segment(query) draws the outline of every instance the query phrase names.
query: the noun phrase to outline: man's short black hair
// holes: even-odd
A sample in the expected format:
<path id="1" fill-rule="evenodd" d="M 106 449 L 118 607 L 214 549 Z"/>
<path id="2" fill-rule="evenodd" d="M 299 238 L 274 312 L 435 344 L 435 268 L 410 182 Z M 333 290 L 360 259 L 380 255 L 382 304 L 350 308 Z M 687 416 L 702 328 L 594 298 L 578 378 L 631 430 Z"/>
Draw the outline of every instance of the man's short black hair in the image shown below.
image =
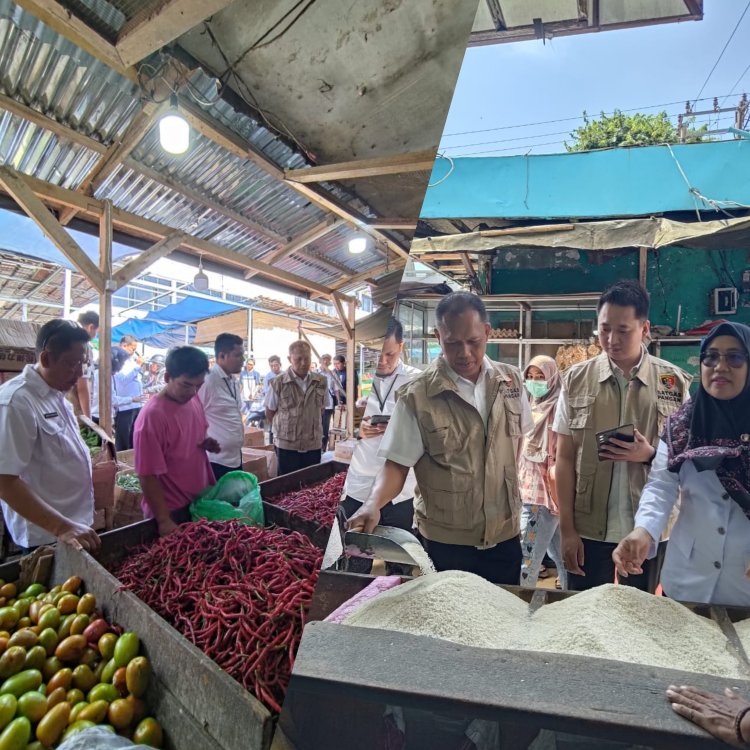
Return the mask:
<path id="1" fill-rule="evenodd" d="M 606 304 L 616 305 L 622 307 L 635 307 L 635 317 L 639 320 L 644 321 L 648 319 L 650 306 L 650 296 L 646 289 L 635 279 L 625 279 L 616 282 L 605 289 L 600 297 L 597 308 L 597 312 L 601 311 L 602 307 Z"/>
<path id="2" fill-rule="evenodd" d="M 214 346 L 214 350 L 216 358 L 222 353 L 227 354 L 231 353 L 236 346 L 244 346 L 244 341 L 241 336 L 229 333 L 221 333 L 216 338 Z"/>
<path id="3" fill-rule="evenodd" d="M 345 363 L 346 361 L 345 357 L 342 355 L 337 355 L 333 357 L 333 361 L 336 362 Z"/>
<path id="4" fill-rule="evenodd" d="M 137 340 L 134 336 L 126 334 L 120 340 L 119 344 L 122 346 L 134 344 L 137 344 Z"/>
<path id="5" fill-rule="evenodd" d="M 196 347 L 186 345 L 172 348 L 167 355 L 165 365 L 166 371 L 172 379 L 182 376 L 193 377 L 207 373 L 209 368 L 207 355 Z"/>
<path id="6" fill-rule="evenodd" d="M 281 363 L 281 359 L 280 356 L 276 355 L 272 355 L 268 357 L 268 360 L 269 364 L 273 362 L 276 362 Z"/>
<path id="7" fill-rule="evenodd" d="M 403 343 L 403 327 L 401 323 L 398 319 L 391 317 L 389 320 L 385 335 L 385 339 L 393 337 L 398 344 Z"/>
<path id="8" fill-rule="evenodd" d="M 37 335 L 35 345 L 37 357 L 45 350 L 52 355 L 55 359 L 65 352 L 71 349 L 75 343 L 89 343 L 89 336 L 86 330 L 76 322 L 58 318 L 49 321 L 42 326 Z"/>
<path id="9" fill-rule="evenodd" d="M 435 311 L 436 326 L 442 325 L 446 317 L 460 314 L 468 310 L 475 310 L 479 315 L 482 323 L 489 323 L 489 317 L 483 301 L 476 295 L 468 292 L 458 291 L 449 294 L 443 297 L 438 304 Z"/>
<path id="10" fill-rule="evenodd" d="M 100 321 L 98 313 L 94 311 L 86 311 L 79 314 L 78 318 L 78 322 L 81 326 L 86 327 L 91 325 L 98 329 L 99 327 L 99 321 Z"/>

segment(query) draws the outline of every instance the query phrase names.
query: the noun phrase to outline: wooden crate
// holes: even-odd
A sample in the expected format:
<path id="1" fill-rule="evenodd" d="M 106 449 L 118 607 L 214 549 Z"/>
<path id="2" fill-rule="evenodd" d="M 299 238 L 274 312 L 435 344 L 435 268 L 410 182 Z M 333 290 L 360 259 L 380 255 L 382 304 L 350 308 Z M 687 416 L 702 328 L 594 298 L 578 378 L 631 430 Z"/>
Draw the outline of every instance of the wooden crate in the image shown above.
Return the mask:
<path id="1" fill-rule="evenodd" d="M 109 620 L 138 633 L 143 649 L 153 665 L 153 675 L 146 697 L 151 713 L 159 720 L 165 731 L 167 750 L 234 750 L 241 748 L 264 750 L 270 747 L 272 724 L 269 712 L 237 683 L 130 592 L 121 590 L 119 582 L 88 554 L 63 544 L 55 547 L 50 585 L 59 584 L 71 575 L 78 575 L 83 579 L 87 591 L 92 592 Z M 113 552 L 155 538 L 158 534 L 155 524 L 145 523 L 138 526 L 102 535 L 104 559 Z M 0 565 L 0 577 L 9 581 L 18 579 L 20 566 L 17 561 Z"/>

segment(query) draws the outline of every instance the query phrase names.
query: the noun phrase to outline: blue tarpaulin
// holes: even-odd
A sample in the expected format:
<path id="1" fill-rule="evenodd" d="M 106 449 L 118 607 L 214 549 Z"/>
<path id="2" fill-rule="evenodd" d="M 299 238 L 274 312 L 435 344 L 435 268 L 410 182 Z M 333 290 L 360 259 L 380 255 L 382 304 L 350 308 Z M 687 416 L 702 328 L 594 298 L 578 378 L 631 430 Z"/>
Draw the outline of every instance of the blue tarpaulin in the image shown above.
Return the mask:
<path id="1" fill-rule="evenodd" d="M 422 219 L 451 218 L 473 219 L 492 218 L 523 219 L 640 216 L 679 211 L 712 211 L 712 205 L 700 199 L 691 189 L 729 209 L 750 205 L 750 139 L 681 145 L 617 148 L 587 152 L 501 157 L 468 157 L 436 160 L 421 211 Z M 717 218 L 725 218 L 718 211 Z"/>
<path id="2" fill-rule="evenodd" d="M 149 312 L 145 317 L 140 319 L 132 318 L 112 329 L 112 341 L 117 344 L 124 335 L 132 335 L 140 342 L 161 348 L 193 342 L 196 332 L 196 326 L 190 324 L 242 308 L 243 306 L 219 300 L 212 300 L 201 298 L 188 297 L 183 300 L 156 311 Z M 186 327 L 188 328 L 188 340 L 185 335 Z"/>

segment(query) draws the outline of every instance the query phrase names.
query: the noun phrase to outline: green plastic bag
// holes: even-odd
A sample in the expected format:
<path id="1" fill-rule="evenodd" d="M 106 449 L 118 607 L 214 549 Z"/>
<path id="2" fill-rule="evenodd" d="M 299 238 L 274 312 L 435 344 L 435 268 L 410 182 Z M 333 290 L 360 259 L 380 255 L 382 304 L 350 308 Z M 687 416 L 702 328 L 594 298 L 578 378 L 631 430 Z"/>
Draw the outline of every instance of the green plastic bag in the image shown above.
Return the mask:
<path id="1" fill-rule="evenodd" d="M 264 515 L 261 495 L 257 479 L 253 474 L 240 471 L 232 471 L 223 476 L 219 481 L 202 492 L 190 506 L 191 520 L 205 519 L 210 520 L 228 520 L 237 519 L 249 525 L 264 526 Z"/>

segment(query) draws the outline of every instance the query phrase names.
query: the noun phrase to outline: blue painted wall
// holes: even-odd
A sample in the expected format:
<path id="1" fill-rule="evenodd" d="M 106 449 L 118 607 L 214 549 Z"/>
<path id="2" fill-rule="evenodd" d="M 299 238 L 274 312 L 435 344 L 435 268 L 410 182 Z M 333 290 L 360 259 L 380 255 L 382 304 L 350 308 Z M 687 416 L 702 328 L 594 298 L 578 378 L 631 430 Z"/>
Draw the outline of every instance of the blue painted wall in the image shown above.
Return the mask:
<path id="1" fill-rule="evenodd" d="M 691 184 L 707 197 L 750 205 L 750 139 L 674 146 L 670 150 L 664 146 L 623 148 L 579 153 L 504 157 L 468 158 L 437 159 L 430 181 L 421 212 L 422 218 L 558 218 L 630 216 L 695 209 L 696 203 L 678 167 L 678 161 Z"/>

